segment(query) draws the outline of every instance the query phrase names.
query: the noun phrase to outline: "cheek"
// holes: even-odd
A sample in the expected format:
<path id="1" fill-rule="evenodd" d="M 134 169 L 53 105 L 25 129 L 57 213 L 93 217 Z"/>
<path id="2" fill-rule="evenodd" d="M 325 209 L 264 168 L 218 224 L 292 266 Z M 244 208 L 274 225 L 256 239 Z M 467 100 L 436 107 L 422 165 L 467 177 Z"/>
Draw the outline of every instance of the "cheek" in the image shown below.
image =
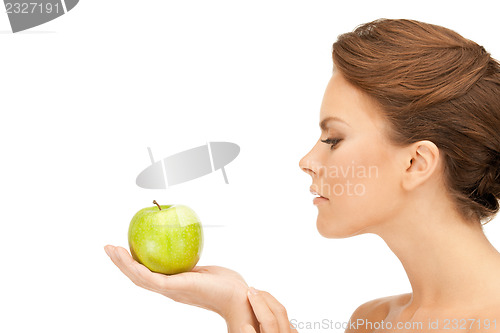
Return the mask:
<path id="1" fill-rule="evenodd" d="M 368 227 L 383 222 L 394 208 L 397 201 L 397 178 L 391 164 L 390 159 L 382 158 L 383 154 L 375 151 L 365 152 L 356 156 L 343 156 L 342 161 L 338 155 L 336 167 L 331 169 L 331 173 L 326 177 L 325 181 L 329 190 L 329 201 L 318 207 L 317 227 L 320 234 L 326 237 L 346 237 L 360 232 Z"/>

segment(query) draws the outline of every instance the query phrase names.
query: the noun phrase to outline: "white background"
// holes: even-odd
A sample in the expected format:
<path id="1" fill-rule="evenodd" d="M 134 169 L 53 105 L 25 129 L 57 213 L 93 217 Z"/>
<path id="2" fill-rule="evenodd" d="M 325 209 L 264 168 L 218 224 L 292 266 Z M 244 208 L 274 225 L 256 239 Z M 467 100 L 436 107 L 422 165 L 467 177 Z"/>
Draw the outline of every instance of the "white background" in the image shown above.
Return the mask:
<path id="1" fill-rule="evenodd" d="M 1 236 L 0 300 L 2 307 L 1 332 L 150 332 L 224 332 L 225 322 L 214 313 L 175 302 L 134 285 L 112 263 L 102 248 L 108 243 L 127 247 L 127 229 L 132 215 L 155 199 L 163 204 L 183 203 L 193 208 L 205 224 L 225 224 L 223 228 L 205 228 L 205 247 L 199 265 L 222 265 L 240 272 L 251 286 L 269 291 L 288 308 L 289 317 L 301 321 L 347 321 L 355 308 L 370 299 L 412 291 L 398 259 L 376 235 L 363 235 L 347 239 L 323 239 L 315 228 L 317 209 L 308 190 L 312 180 L 297 167 L 300 159 L 319 138 L 319 106 L 332 69 L 331 46 L 338 35 L 376 18 L 409 18 L 446 26 L 485 46 L 497 59 L 500 55 L 497 18 L 500 7 L 498 1 L 475 1 L 464 6 L 457 1 L 420 1 L 404 6 L 402 1 L 339 2 L 335 1 L 98 1 L 82 0 L 73 10 L 58 19 L 25 32 L 12 35 L 6 13 L 0 13 L 0 54 Z M 209 141 L 231 141 L 242 147 L 239 157 L 225 168 L 230 182 L 226 185 L 220 172 L 163 190 L 144 190 L 135 185 L 135 176 L 150 164 L 147 147 L 151 147 L 156 160 Z M 484 228 L 490 241 L 500 249 L 500 222 L 498 218 Z"/>

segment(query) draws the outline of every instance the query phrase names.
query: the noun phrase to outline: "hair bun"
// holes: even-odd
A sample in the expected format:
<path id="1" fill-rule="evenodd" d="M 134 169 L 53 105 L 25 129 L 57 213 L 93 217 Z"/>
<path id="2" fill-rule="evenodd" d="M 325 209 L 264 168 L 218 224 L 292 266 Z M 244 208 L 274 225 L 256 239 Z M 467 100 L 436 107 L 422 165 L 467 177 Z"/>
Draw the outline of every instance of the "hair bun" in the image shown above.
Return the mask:
<path id="1" fill-rule="evenodd" d="M 491 163 L 489 163 L 484 176 L 480 181 L 477 190 L 477 194 L 476 201 L 485 206 L 489 209 L 495 210 L 499 209 L 500 191 L 500 154 L 497 152 L 496 156 Z"/>
<path id="2" fill-rule="evenodd" d="M 494 189 L 493 193 L 497 199 L 498 200 L 500 200 L 500 152 L 497 152 L 495 164 L 490 169 L 490 170 L 493 176 L 494 174 L 493 181 Z"/>

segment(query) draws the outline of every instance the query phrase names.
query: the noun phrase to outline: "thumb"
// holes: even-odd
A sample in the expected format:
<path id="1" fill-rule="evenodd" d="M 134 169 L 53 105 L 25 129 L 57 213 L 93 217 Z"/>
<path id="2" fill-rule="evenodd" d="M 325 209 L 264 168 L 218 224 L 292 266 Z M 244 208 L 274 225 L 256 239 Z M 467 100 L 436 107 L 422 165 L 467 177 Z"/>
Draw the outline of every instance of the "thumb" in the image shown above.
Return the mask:
<path id="1" fill-rule="evenodd" d="M 241 327 L 240 328 L 240 333 L 256 333 L 255 329 L 249 324 L 246 325 Z"/>

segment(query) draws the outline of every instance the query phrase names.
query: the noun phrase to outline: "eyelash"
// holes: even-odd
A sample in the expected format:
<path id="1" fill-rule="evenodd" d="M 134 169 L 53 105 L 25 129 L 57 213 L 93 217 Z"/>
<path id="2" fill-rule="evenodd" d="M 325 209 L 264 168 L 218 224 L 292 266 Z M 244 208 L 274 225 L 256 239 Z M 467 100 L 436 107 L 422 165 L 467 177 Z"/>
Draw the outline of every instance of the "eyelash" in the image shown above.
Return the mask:
<path id="1" fill-rule="evenodd" d="M 342 139 L 334 138 L 329 138 L 325 140 L 321 140 L 321 142 L 328 144 L 331 144 L 331 148 L 329 149 L 333 150 L 335 147 Z"/>

